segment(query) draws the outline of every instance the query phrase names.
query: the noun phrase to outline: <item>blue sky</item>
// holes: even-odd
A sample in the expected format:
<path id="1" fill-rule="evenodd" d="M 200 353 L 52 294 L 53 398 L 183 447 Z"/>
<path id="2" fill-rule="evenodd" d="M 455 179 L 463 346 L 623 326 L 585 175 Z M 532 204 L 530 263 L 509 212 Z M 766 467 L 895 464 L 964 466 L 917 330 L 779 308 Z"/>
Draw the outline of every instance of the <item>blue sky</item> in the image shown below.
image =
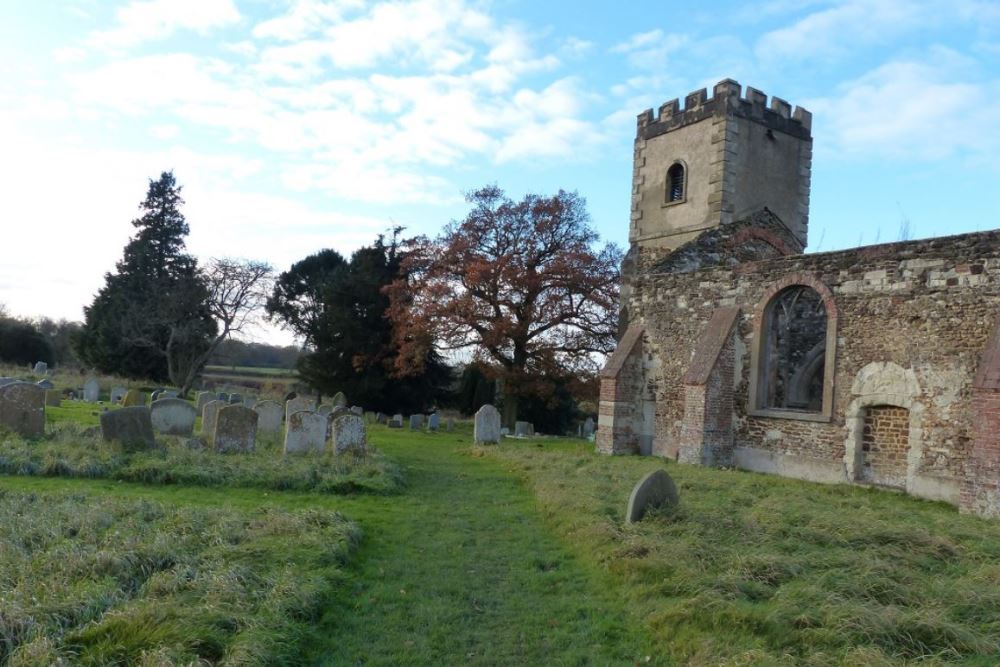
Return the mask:
<path id="1" fill-rule="evenodd" d="M 729 77 L 812 110 L 814 143 L 810 251 L 897 240 L 905 218 L 915 238 L 999 227 L 1000 177 L 1000 3 L 975 1 L 866 0 L 745 3 L 419 0 L 385 2 L 298 0 L 64 0 L 60 2 L 5 2 L 0 7 L 0 222 L 0 301 L 18 315 L 78 318 L 121 253 L 148 179 L 170 168 L 185 187 L 191 251 L 201 257 L 234 256 L 268 260 L 279 270 L 325 246 L 349 253 L 395 223 L 428 235 L 466 211 L 461 193 L 494 181 L 513 194 L 576 190 L 586 197 L 594 224 L 604 238 L 626 245 L 634 120 L 640 111 Z"/>

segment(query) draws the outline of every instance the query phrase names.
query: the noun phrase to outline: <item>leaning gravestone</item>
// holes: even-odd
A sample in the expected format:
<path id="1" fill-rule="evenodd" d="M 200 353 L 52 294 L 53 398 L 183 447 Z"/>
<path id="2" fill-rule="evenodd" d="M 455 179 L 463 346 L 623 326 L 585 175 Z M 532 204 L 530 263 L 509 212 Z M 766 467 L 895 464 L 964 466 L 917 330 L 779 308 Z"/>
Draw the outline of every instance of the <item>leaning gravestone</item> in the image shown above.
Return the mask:
<path id="1" fill-rule="evenodd" d="M 121 402 L 127 392 L 127 388 L 120 386 L 116 386 L 111 389 L 110 396 L 110 403 L 117 404 Z"/>
<path id="2" fill-rule="evenodd" d="M 203 407 L 202 414 L 202 419 L 201 432 L 203 436 L 211 438 L 214 432 L 219 410 L 226 404 L 222 401 L 214 400 L 209 402 Z"/>
<path id="3" fill-rule="evenodd" d="M 126 393 L 122 400 L 122 407 L 128 407 L 145 406 L 145 394 L 137 389 L 129 389 Z"/>
<path id="4" fill-rule="evenodd" d="M 202 391 L 197 394 L 196 401 L 196 408 L 199 413 L 203 410 L 204 406 L 209 402 L 216 399 L 214 393 L 206 391 Z"/>
<path id="5" fill-rule="evenodd" d="M 279 433 L 282 429 L 282 423 L 284 411 L 281 405 L 275 401 L 265 400 L 257 403 L 253 408 L 258 415 L 258 430 L 263 433 Z"/>
<path id="6" fill-rule="evenodd" d="M 87 402 L 97 402 L 99 399 L 100 388 L 98 380 L 94 378 L 90 378 L 85 381 L 83 389 L 83 400 Z"/>
<path id="7" fill-rule="evenodd" d="M 52 389 L 45 391 L 45 403 L 47 407 L 61 407 L 61 395 L 59 391 Z"/>
<path id="8" fill-rule="evenodd" d="M 0 387 L 0 424 L 25 437 L 36 437 L 44 434 L 45 412 L 45 390 L 32 383 L 17 382 Z"/>
<path id="9" fill-rule="evenodd" d="M 332 398 L 332 402 L 334 406 L 338 406 L 347 407 L 347 402 L 346 395 L 342 392 L 337 392 Z"/>
<path id="10" fill-rule="evenodd" d="M 484 404 L 476 413 L 474 421 L 474 440 L 475 444 L 495 444 L 500 441 L 501 433 L 501 417 L 499 411 L 493 406 L 489 404 Z"/>
<path id="11" fill-rule="evenodd" d="M 242 405 L 227 405 L 219 409 L 214 429 L 213 444 L 216 451 L 221 453 L 232 452 L 254 452 L 257 427 L 257 412 Z"/>
<path id="12" fill-rule="evenodd" d="M 307 397 L 295 397 L 285 403 L 285 414 L 286 422 L 290 415 L 300 411 L 313 411 L 313 407 L 315 406 L 315 402 Z"/>
<path id="13" fill-rule="evenodd" d="M 437 431 L 440 426 L 440 416 L 436 413 L 432 413 L 428 418 L 427 422 L 427 426 L 429 431 Z"/>
<path id="14" fill-rule="evenodd" d="M 403 428 L 403 418 L 402 414 L 395 414 L 392 418 L 388 423 L 388 428 Z"/>
<path id="15" fill-rule="evenodd" d="M 34 366 L 33 370 L 33 374 L 38 375 L 43 375 L 47 373 L 48 369 L 47 363 L 42 361 L 38 361 Z"/>
<path id="16" fill-rule="evenodd" d="M 285 454 L 294 454 L 315 452 L 322 453 L 325 447 L 328 420 L 327 416 L 317 412 L 299 411 L 292 414 L 289 418 L 285 435 L 284 450 Z"/>
<path id="17" fill-rule="evenodd" d="M 188 402 L 177 398 L 162 398 L 151 403 L 150 410 L 150 415 L 153 428 L 157 432 L 169 435 L 192 436 L 197 413 L 196 409 Z"/>
<path id="18" fill-rule="evenodd" d="M 652 472 L 643 477 L 636 485 L 631 493 L 626 510 L 626 523 L 632 523 L 641 520 L 648 509 L 668 505 L 676 505 L 679 500 L 677 489 L 673 481 L 663 469 Z"/>
<path id="19" fill-rule="evenodd" d="M 101 413 L 100 420 L 102 437 L 106 441 L 119 441 L 128 449 L 150 449 L 155 447 L 155 442 L 149 409 L 144 406 L 135 406 Z"/>
<path id="20" fill-rule="evenodd" d="M 410 425 L 410 430 L 418 430 L 422 427 L 424 419 L 424 414 L 416 414 L 410 416 L 409 427 Z"/>
<path id="21" fill-rule="evenodd" d="M 366 448 L 366 430 L 363 418 L 353 414 L 347 414 L 336 418 L 333 422 L 333 429 L 332 438 L 335 453 L 339 455 L 348 452 L 364 455 Z"/>
<path id="22" fill-rule="evenodd" d="M 515 431 L 514 433 L 516 437 L 532 437 L 534 434 L 533 424 L 525 421 L 517 421 L 515 424 Z"/>

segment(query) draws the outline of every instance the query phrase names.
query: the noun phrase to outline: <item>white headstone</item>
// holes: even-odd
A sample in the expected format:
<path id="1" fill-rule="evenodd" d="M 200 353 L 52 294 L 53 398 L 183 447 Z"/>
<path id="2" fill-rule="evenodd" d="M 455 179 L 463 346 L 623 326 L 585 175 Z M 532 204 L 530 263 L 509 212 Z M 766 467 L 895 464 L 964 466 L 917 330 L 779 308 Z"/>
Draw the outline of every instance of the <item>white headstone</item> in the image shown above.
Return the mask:
<path id="1" fill-rule="evenodd" d="M 313 411 L 315 405 L 315 401 L 306 397 L 299 396 L 291 399 L 285 403 L 285 417 L 287 422 L 288 417 L 295 412 L 304 411 Z"/>
<path id="2" fill-rule="evenodd" d="M 111 389 L 110 395 L 110 399 L 111 403 L 117 404 L 121 402 L 127 392 L 127 387 L 117 386 Z"/>
<path id="3" fill-rule="evenodd" d="M 332 435 L 334 450 L 338 455 L 347 452 L 352 452 L 358 454 L 364 454 L 366 449 L 366 430 L 363 418 L 353 414 L 347 414 L 336 418 L 333 422 L 333 431 Z"/>
<path id="4" fill-rule="evenodd" d="M 282 422 L 284 414 L 284 410 L 280 404 L 276 401 L 264 400 L 257 403 L 253 409 L 258 413 L 258 430 L 262 432 L 271 434 L 278 433 L 282 430 Z"/>
<path id="5" fill-rule="evenodd" d="M 38 361 L 34 366 L 33 370 L 33 374 L 39 375 L 43 375 L 47 373 L 48 369 L 47 363 L 42 361 Z"/>
<path id="6" fill-rule="evenodd" d="M 582 436 L 585 438 L 589 438 L 593 435 L 594 431 L 594 422 L 593 418 L 588 416 L 583 425 Z"/>
<path id="7" fill-rule="evenodd" d="M 499 442 L 501 437 L 501 417 L 499 411 L 493 406 L 489 404 L 485 404 L 476 412 L 474 423 L 474 442 L 477 444 L 495 444 Z"/>
<path id="8" fill-rule="evenodd" d="M 197 414 L 196 408 L 186 401 L 176 398 L 159 398 L 151 403 L 150 410 L 150 418 L 154 431 L 169 435 L 192 436 L 194 425 Z"/>
<path id="9" fill-rule="evenodd" d="M 411 430 L 418 430 L 422 427 L 424 418 L 424 414 L 416 414 L 410 416 L 410 420 L 409 425 Z"/>
<path id="10" fill-rule="evenodd" d="M 84 382 L 83 393 L 83 400 L 89 402 L 96 402 L 99 400 L 100 386 L 98 380 L 95 378 L 89 378 Z"/>
<path id="11" fill-rule="evenodd" d="M 428 430 L 433 431 L 437 431 L 440 426 L 440 416 L 436 413 L 432 413 L 428 418 L 427 422 Z"/>
<path id="12" fill-rule="evenodd" d="M 328 421 L 326 416 L 317 412 L 299 411 L 289 416 L 285 437 L 284 448 L 285 454 L 293 454 L 315 452 L 323 452 L 326 439 Z"/>

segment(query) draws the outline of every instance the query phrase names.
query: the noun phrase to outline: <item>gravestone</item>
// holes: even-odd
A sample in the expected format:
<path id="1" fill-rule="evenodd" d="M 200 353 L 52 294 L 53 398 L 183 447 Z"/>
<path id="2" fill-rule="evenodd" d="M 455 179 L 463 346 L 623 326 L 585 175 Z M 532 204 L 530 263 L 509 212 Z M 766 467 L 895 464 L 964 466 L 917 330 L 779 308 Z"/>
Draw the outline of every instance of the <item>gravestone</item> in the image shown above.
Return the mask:
<path id="1" fill-rule="evenodd" d="M 632 490 L 626 510 L 626 523 L 632 523 L 641 520 L 648 509 L 668 505 L 676 505 L 679 500 L 677 489 L 672 479 L 664 470 L 660 469 L 652 472 L 643 477 Z"/>
<path id="2" fill-rule="evenodd" d="M 284 410 L 280 404 L 275 401 L 265 400 L 257 403 L 253 408 L 258 415 L 258 430 L 263 433 L 280 433 L 282 429 L 282 423 Z"/>
<path id="3" fill-rule="evenodd" d="M 229 395 L 228 393 L 224 392 L 218 392 L 216 395 L 216 400 L 222 401 L 226 403 L 228 403 Z"/>
<path id="4" fill-rule="evenodd" d="M 515 424 L 515 437 L 532 437 L 534 434 L 533 424 L 525 421 L 517 421 Z"/>
<path id="5" fill-rule="evenodd" d="M 116 386 L 111 389 L 110 396 L 110 402 L 114 404 L 120 404 L 124 397 L 127 392 L 127 388 L 120 386 Z"/>
<path id="6" fill-rule="evenodd" d="M 237 393 L 233 393 L 229 395 L 229 404 L 233 405 L 234 404 L 243 404 L 243 398 L 241 394 Z"/>
<path id="7" fill-rule="evenodd" d="M 19 381 L 15 378 L 9 377 L 0 377 L 0 387 L 17 382 Z"/>
<path id="8" fill-rule="evenodd" d="M 24 437 L 36 437 L 44 435 L 46 391 L 34 384 L 23 382 L 17 382 L 0 387 L 0 424 Z"/>
<path id="9" fill-rule="evenodd" d="M 332 398 L 332 402 L 334 406 L 338 406 L 347 407 L 347 400 L 345 394 L 342 392 L 337 392 Z"/>
<path id="10" fill-rule="evenodd" d="M 46 391 L 45 392 L 45 403 L 47 407 L 61 407 L 61 393 L 55 390 L 51 389 Z"/>
<path id="11" fill-rule="evenodd" d="M 176 390 L 171 390 L 167 389 L 161 393 L 160 398 L 178 398 L 180 393 Z"/>
<path id="12" fill-rule="evenodd" d="M 176 398 L 162 398 L 151 403 L 150 410 L 150 417 L 154 431 L 169 435 L 189 436 L 193 435 L 194 424 L 197 414 L 196 408 L 186 401 Z"/>
<path id="13" fill-rule="evenodd" d="M 359 406 L 352 406 L 349 410 L 350 413 L 359 416 L 364 417 L 364 409 Z"/>
<path id="14" fill-rule="evenodd" d="M 432 413 L 428 418 L 427 422 L 427 426 L 429 431 L 437 431 L 440 426 L 440 416 L 436 413 Z"/>
<path id="15" fill-rule="evenodd" d="M 213 440 L 214 449 L 219 453 L 236 452 L 246 453 L 254 451 L 257 427 L 257 412 L 241 405 L 225 405 L 219 409 L 216 419 Z"/>
<path id="16" fill-rule="evenodd" d="M 504 437 L 509 436 L 510 432 L 508 427 L 502 427 L 500 430 L 500 435 Z"/>
<path id="17" fill-rule="evenodd" d="M 388 428 L 403 428 L 403 418 L 402 414 L 395 414 L 392 418 L 388 423 Z"/>
<path id="18" fill-rule="evenodd" d="M 48 372 L 48 368 L 47 363 L 42 361 L 38 361 L 34 366 L 33 370 L 33 374 L 38 375 L 43 375 Z"/>
<path id="19" fill-rule="evenodd" d="M 347 414 L 336 418 L 333 422 L 333 430 L 332 437 L 334 450 L 337 455 L 347 452 L 364 455 L 366 448 L 366 430 L 364 421 L 360 416 L 353 414 Z"/>
<path id="20" fill-rule="evenodd" d="M 349 411 L 346 407 L 342 406 L 334 406 L 332 410 L 328 416 L 331 421 L 341 416 L 349 413 Z"/>
<path id="21" fill-rule="evenodd" d="M 122 407 L 128 407 L 145 406 L 145 394 L 137 389 L 129 389 L 126 393 L 122 400 Z"/>
<path id="22" fill-rule="evenodd" d="M 289 416 L 285 434 L 284 449 L 285 454 L 294 454 L 315 452 L 319 453 L 323 452 L 326 440 L 328 420 L 326 416 L 317 412 L 303 411 L 298 411 Z"/>
<path id="23" fill-rule="evenodd" d="M 132 449 L 150 449 L 155 447 L 155 442 L 149 409 L 144 406 L 135 406 L 101 413 L 100 419 L 102 438 L 106 441 L 119 441 L 126 447 Z"/>
<path id="24" fill-rule="evenodd" d="M 582 433 L 582 437 L 590 439 L 594 432 L 594 422 L 593 418 L 588 416 L 583 425 Z"/>
<path id="25" fill-rule="evenodd" d="M 218 411 L 226 404 L 218 400 L 211 400 L 203 407 L 202 414 L 202 419 L 201 432 L 204 437 L 211 438 L 214 432 Z"/>
<path id="26" fill-rule="evenodd" d="M 151 392 L 150 399 L 151 403 L 159 400 L 163 394 L 165 390 L 163 389 L 157 389 Z"/>
<path id="27" fill-rule="evenodd" d="M 384 424 L 388 421 L 388 417 L 384 413 L 378 412 L 375 416 L 375 422 L 379 424 Z"/>
<path id="28" fill-rule="evenodd" d="M 212 400 L 215 400 L 215 395 L 211 392 L 206 391 L 202 391 L 197 394 L 196 403 L 196 408 L 200 414 L 201 413 L 205 405 Z"/>
<path id="29" fill-rule="evenodd" d="M 449 418 L 446 423 L 446 430 L 449 432 L 453 431 L 454 425 L 454 420 L 451 418 Z"/>
<path id="30" fill-rule="evenodd" d="M 424 414 L 416 414 L 410 416 L 409 420 L 409 424 L 410 430 L 418 430 L 422 427 L 424 419 Z"/>
<path id="31" fill-rule="evenodd" d="M 297 397 L 299 395 L 295 392 L 294 391 L 287 393 L 284 397 L 282 403 L 286 403 L 291 400 Z"/>
<path id="32" fill-rule="evenodd" d="M 95 378 L 90 378 L 85 381 L 83 388 L 83 400 L 89 402 L 97 402 L 99 399 L 100 388 L 98 380 Z"/>
<path id="33" fill-rule="evenodd" d="M 292 413 L 300 411 L 312 411 L 315 404 L 314 401 L 306 397 L 295 397 L 285 403 L 285 419 L 287 420 Z"/>
<path id="34" fill-rule="evenodd" d="M 254 409 L 259 400 L 255 397 L 245 397 L 243 401 L 243 405 L 248 408 Z"/>
<path id="35" fill-rule="evenodd" d="M 35 384 L 44 390 L 50 390 L 54 389 L 55 385 L 48 379 L 44 379 L 39 381 Z"/>
<path id="36" fill-rule="evenodd" d="M 493 406 L 489 404 L 484 404 L 476 413 L 474 421 L 474 440 L 475 444 L 495 444 L 499 442 L 501 437 L 501 417 L 499 411 Z"/>
<path id="37" fill-rule="evenodd" d="M 322 404 L 317 408 L 316 412 L 324 416 L 328 416 L 333 412 L 334 406 L 330 404 Z"/>

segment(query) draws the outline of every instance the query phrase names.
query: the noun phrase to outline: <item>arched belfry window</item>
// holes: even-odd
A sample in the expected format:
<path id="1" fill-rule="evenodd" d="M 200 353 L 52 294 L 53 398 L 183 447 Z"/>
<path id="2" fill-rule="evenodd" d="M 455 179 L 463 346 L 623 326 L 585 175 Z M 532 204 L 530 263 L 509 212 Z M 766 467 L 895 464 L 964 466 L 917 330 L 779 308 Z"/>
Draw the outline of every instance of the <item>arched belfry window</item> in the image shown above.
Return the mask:
<path id="1" fill-rule="evenodd" d="M 822 298 L 813 288 L 803 285 L 794 285 L 779 292 L 765 308 L 762 330 L 762 346 L 760 364 L 759 407 L 764 409 L 795 410 L 818 412 L 822 411 L 823 400 L 827 323 L 826 311 Z"/>
<path id="2" fill-rule="evenodd" d="M 679 162 L 675 162 L 667 171 L 666 184 L 666 199 L 668 203 L 684 201 L 685 197 L 686 176 L 684 165 Z"/>

